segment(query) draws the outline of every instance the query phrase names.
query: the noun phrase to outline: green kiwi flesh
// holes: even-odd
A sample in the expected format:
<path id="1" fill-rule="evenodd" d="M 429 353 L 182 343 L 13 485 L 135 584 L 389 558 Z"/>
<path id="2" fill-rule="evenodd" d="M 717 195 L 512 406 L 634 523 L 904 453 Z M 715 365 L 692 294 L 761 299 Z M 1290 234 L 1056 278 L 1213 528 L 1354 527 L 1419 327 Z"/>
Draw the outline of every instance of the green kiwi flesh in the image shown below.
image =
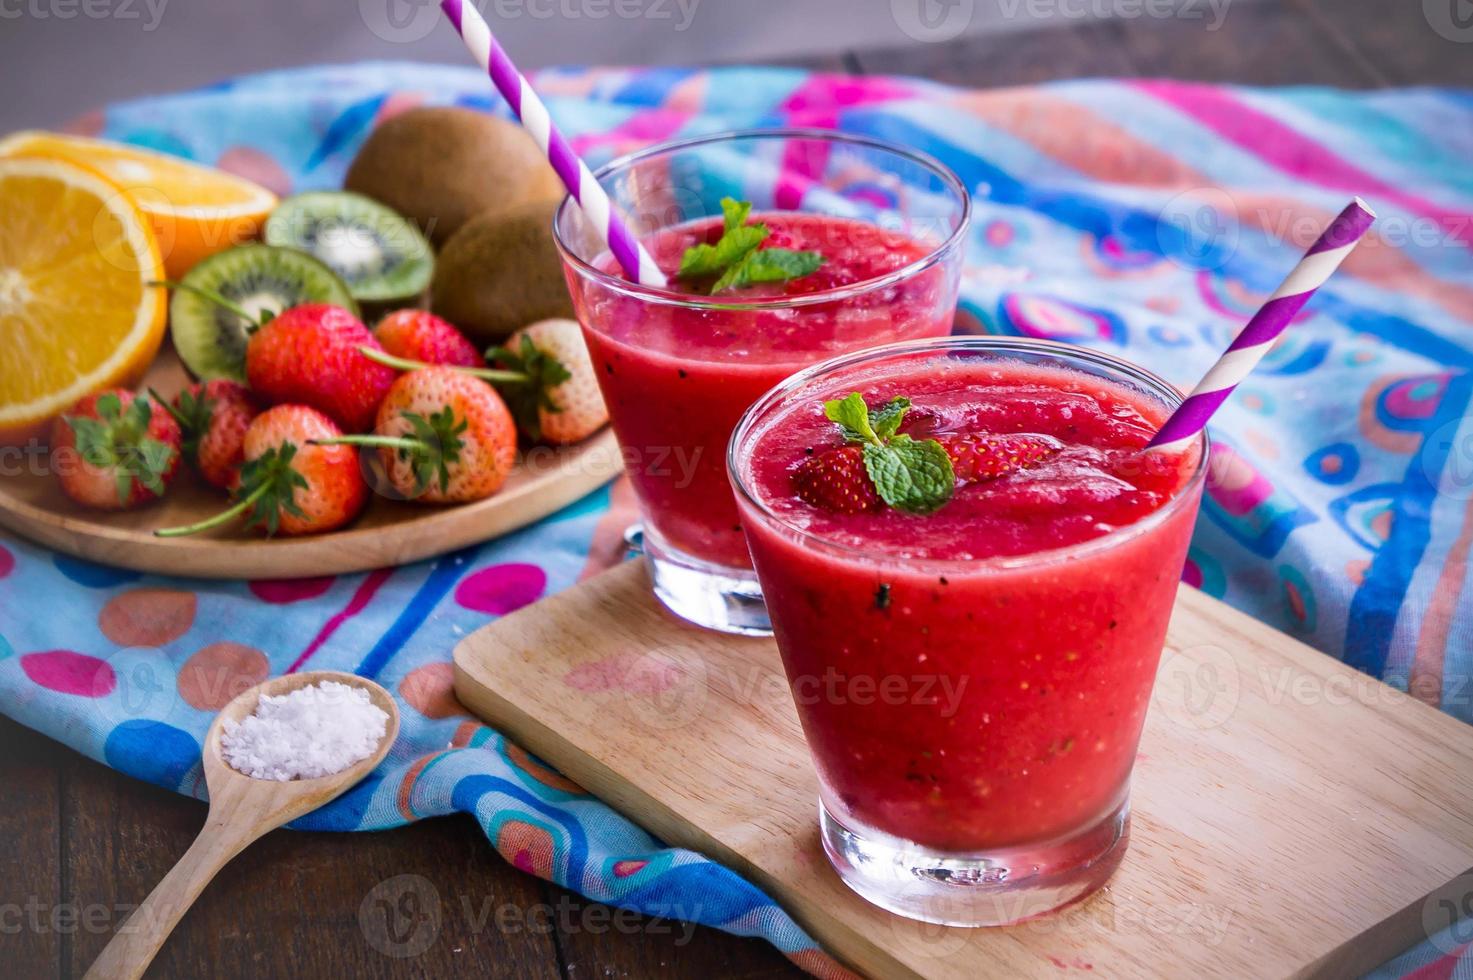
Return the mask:
<path id="1" fill-rule="evenodd" d="M 266 310 L 274 314 L 304 303 L 328 303 L 346 308 L 358 316 L 358 307 L 346 284 L 323 262 L 301 251 L 252 243 L 217 253 L 196 264 L 182 279 L 182 284 L 218 294 L 256 316 Z M 175 289 L 170 305 L 170 332 L 176 351 L 190 373 L 200 380 L 224 378 L 245 382 L 245 353 L 252 323 L 187 289 Z"/>
<path id="2" fill-rule="evenodd" d="M 357 301 L 368 303 L 389 303 L 412 300 L 422 295 L 433 277 L 434 259 L 430 244 L 414 225 L 384 205 L 358 194 L 333 190 L 301 193 L 282 201 L 265 224 L 265 237 L 267 244 L 299 249 L 323 261 L 345 282 Z"/>

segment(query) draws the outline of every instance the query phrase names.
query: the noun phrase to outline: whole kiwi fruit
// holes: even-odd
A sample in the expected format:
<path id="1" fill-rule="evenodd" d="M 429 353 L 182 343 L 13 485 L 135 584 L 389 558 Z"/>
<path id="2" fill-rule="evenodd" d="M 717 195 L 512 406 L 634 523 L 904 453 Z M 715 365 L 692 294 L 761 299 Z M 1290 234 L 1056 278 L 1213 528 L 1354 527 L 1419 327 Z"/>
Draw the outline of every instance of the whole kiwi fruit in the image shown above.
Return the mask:
<path id="1" fill-rule="evenodd" d="M 530 323 L 545 319 L 574 317 L 572 304 L 553 237 L 552 224 L 558 201 L 533 201 L 483 213 L 465 224 L 445 245 L 439 256 L 431 289 L 433 312 L 454 324 L 474 340 L 486 344 L 498 342 Z"/>
<path id="2" fill-rule="evenodd" d="M 518 125 L 483 113 L 460 107 L 430 107 L 411 109 L 386 120 L 370 134 L 349 168 L 344 183 L 345 189 L 377 200 L 417 224 L 436 246 L 444 244 L 466 222 L 482 212 L 528 201 L 560 199 L 564 191 L 556 175 L 531 137 Z"/>

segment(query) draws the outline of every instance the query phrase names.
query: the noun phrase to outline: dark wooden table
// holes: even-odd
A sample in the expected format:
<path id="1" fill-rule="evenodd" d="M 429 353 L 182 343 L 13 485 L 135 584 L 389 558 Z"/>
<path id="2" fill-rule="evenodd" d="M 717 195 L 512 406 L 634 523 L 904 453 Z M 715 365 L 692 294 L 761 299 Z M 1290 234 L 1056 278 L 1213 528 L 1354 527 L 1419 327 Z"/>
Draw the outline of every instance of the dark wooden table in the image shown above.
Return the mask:
<path id="1" fill-rule="evenodd" d="M 518 871 L 498 857 L 469 817 L 457 815 L 378 834 L 273 833 L 224 871 L 182 923 L 154 965 L 154 975 L 177 977 L 426 977 L 461 972 L 495 977 L 582 978 L 673 976 L 699 978 L 798 976 L 798 971 L 764 942 L 618 913 Z M 1417 0 L 1236 0 L 1219 30 L 1209 33 L 1202 21 L 1142 19 L 1084 23 L 1029 33 L 862 52 L 789 63 L 847 73 L 904 73 L 977 88 L 1073 77 L 1147 75 L 1264 85 L 1321 84 L 1358 88 L 1414 84 L 1473 85 L 1473 43 L 1455 43 L 1431 29 Z M 205 806 L 119 775 L 7 720 L 0 723 L 0 974 L 19 978 L 82 975 L 130 904 L 141 900 L 184 850 L 202 823 Z M 370 916 L 386 914 L 377 899 L 403 896 L 407 875 L 421 876 L 438 893 L 442 912 L 438 935 L 423 953 L 402 959 L 376 949 L 359 922 L 366 898 Z M 414 920 L 390 922 L 412 941 Z"/>

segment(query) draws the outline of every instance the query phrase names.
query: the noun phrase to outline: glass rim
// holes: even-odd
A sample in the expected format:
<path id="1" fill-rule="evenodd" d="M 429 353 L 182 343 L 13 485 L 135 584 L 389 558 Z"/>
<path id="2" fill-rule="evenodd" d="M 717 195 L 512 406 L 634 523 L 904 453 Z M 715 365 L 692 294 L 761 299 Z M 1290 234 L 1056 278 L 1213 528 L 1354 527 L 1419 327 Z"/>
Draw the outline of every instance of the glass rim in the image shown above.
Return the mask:
<path id="1" fill-rule="evenodd" d="M 907 280 L 939 263 L 963 243 L 971 221 L 972 199 L 960 177 L 948 166 L 930 154 L 878 138 L 815 127 L 774 127 L 727 130 L 666 141 L 618 157 L 599 167 L 591 176 L 598 181 L 619 170 L 627 169 L 644 160 L 694 147 L 740 139 L 806 139 L 868 147 L 903 157 L 935 173 L 960 202 L 960 218 L 948 237 L 924 256 L 892 272 L 858 282 L 795 296 L 746 300 L 718 300 L 660 287 L 647 286 L 600 269 L 581 257 L 563 240 L 562 225 L 571 208 L 576 206 L 571 194 L 565 195 L 553 216 L 554 243 L 566 266 L 603 287 L 635 299 L 692 309 L 758 311 L 795 308 L 843 300 Z"/>
<path id="2" fill-rule="evenodd" d="M 1205 427 L 1194 442 L 1201 450 L 1193 475 L 1163 506 L 1140 520 L 1087 540 L 1019 555 L 999 555 L 973 559 L 905 557 L 840 543 L 794 525 L 774 512 L 750 489 L 740 466 L 739 447 L 748 440 L 760 417 L 798 390 L 821 376 L 868 361 L 909 354 L 942 353 L 968 349 L 1043 355 L 1092 363 L 1116 372 L 1158 394 L 1173 411 L 1186 397 L 1174 386 L 1146 368 L 1113 355 L 1080 346 L 1022 337 L 971 335 L 903 341 L 842 354 L 806 368 L 769 390 L 747 409 L 732 432 L 726 455 L 728 478 L 739 503 L 750 507 L 762 518 L 809 547 L 872 564 L 885 564 L 941 571 L 994 571 L 1038 568 L 1091 556 L 1149 532 L 1180 510 L 1202 484 L 1208 471 L 1211 442 Z"/>

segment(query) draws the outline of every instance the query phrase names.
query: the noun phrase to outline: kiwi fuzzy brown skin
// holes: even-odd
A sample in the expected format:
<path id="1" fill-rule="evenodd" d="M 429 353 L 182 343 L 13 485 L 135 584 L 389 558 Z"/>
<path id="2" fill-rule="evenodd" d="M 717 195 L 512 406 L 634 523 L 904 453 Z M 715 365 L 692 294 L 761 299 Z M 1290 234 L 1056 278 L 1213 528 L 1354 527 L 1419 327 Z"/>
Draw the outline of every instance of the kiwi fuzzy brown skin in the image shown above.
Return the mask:
<path id="1" fill-rule="evenodd" d="M 480 345 L 498 343 L 527 324 L 544 319 L 573 319 L 574 311 L 553 237 L 552 224 L 558 201 L 542 201 L 486 212 L 466 224 L 441 250 L 431 290 L 433 312 L 454 324 Z"/>
<path id="2" fill-rule="evenodd" d="M 379 201 L 414 222 L 437 247 L 446 243 L 466 222 L 485 211 L 535 200 L 559 200 L 564 193 L 561 183 L 530 136 L 516 124 L 474 110 L 456 107 L 430 107 L 408 110 L 385 121 L 370 134 L 346 173 L 344 188 Z"/>

